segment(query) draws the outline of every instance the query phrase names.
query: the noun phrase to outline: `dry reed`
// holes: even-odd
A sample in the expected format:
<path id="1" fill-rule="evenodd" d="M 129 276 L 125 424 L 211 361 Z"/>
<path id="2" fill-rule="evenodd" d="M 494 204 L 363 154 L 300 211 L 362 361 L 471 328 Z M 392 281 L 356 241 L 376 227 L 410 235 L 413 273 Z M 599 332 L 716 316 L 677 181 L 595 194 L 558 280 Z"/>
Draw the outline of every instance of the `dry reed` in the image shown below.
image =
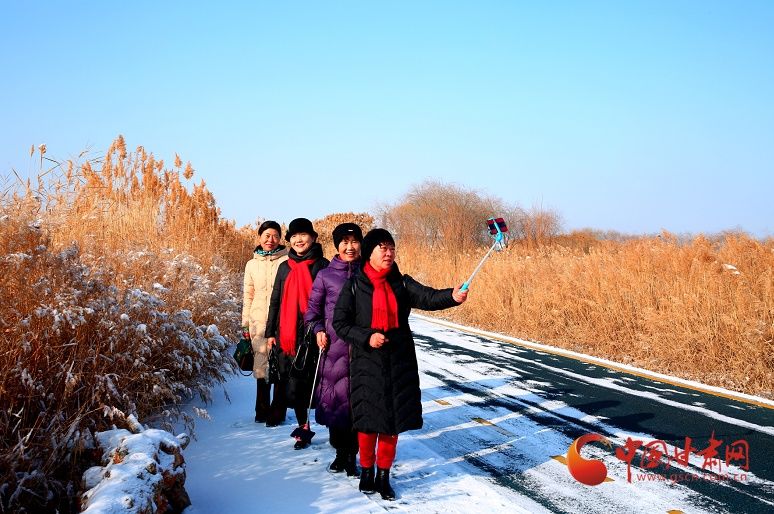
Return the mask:
<path id="1" fill-rule="evenodd" d="M 743 234 L 728 234 L 713 241 L 701 235 L 684 244 L 667 232 L 657 237 L 632 239 L 625 241 L 586 241 L 575 247 L 552 244 L 533 249 L 518 243 L 495 255 L 475 279 L 468 304 L 445 314 L 449 319 L 534 341 L 538 341 L 653 370 L 770 398 L 774 395 L 774 240 L 760 241 Z M 399 244 L 398 260 L 404 270 L 438 287 L 464 281 L 485 249 L 449 259 L 445 250 Z"/>
<path id="2" fill-rule="evenodd" d="M 235 334 L 239 326 L 241 271 L 252 250 L 254 234 L 250 228 L 236 230 L 233 223 L 222 220 L 214 198 L 203 182 L 187 187 L 181 179 L 182 160 L 177 155 L 173 171 L 139 146 L 134 154 L 127 152 L 124 139 L 119 136 L 103 158 L 60 163 L 45 156 L 45 147 L 38 148 L 41 168 L 37 180 L 17 184 L 2 196 L 0 215 L 0 399 L 5 409 L 0 415 L 3 437 L 0 449 L 0 511 L 75 512 L 82 468 L 90 464 L 94 432 L 122 424 L 129 414 L 164 428 L 179 419 L 178 404 L 193 396 L 209 398 L 211 387 L 233 369 L 224 335 Z M 194 172 L 189 162 L 183 170 L 183 180 L 190 180 Z M 183 422 L 190 427 L 193 420 L 183 415 Z"/>
<path id="3" fill-rule="evenodd" d="M 237 333 L 242 269 L 257 240 L 256 230 L 221 219 L 215 199 L 203 181 L 191 186 L 194 168 L 176 155 L 171 170 L 141 147 L 130 153 L 120 136 L 102 158 L 60 163 L 46 156 L 46 146 L 38 147 L 40 170 L 37 180 L 3 187 L 0 197 L 0 385 L 0 427 L 4 435 L 0 449 L 0 512 L 33 504 L 38 511 L 72 511 L 82 467 L 88 460 L 93 432 L 120 421 L 129 413 L 161 424 L 174 418 L 176 405 L 193 394 L 205 397 L 230 367 L 224 334 Z M 419 280 L 438 287 L 462 282 L 484 252 L 485 232 L 468 224 L 493 212 L 509 212 L 519 242 L 493 257 L 476 279 L 466 306 L 444 313 L 457 321 L 770 398 L 774 395 L 774 240 L 760 241 L 740 233 L 681 241 L 666 232 L 659 237 L 602 239 L 591 232 L 560 236 L 558 215 L 542 209 L 522 210 L 460 188 L 428 183 L 411 191 L 404 202 L 382 209 L 380 222 L 398 234 L 398 263 Z M 332 214 L 314 222 L 327 255 L 334 255 L 329 232 L 341 221 L 357 221 L 366 232 L 374 223 L 370 214 Z"/>

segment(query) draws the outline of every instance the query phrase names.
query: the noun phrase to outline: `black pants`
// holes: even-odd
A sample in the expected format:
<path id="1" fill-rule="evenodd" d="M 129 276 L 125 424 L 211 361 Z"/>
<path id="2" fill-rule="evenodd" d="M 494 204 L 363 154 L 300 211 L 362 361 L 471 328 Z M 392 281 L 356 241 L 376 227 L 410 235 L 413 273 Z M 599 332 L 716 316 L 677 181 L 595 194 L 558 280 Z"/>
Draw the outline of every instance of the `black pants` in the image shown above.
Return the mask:
<path id="1" fill-rule="evenodd" d="M 281 381 L 273 384 L 274 388 L 273 395 L 269 409 L 268 420 L 274 424 L 284 422 L 286 417 L 287 403 L 287 379 L 281 379 Z M 270 390 L 272 384 L 267 384 L 267 385 Z"/>
<path id="2" fill-rule="evenodd" d="M 308 422 L 307 410 L 309 409 L 313 386 L 312 382 L 314 377 L 314 365 L 316 361 L 310 360 L 307 366 L 303 366 L 304 370 L 299 373 L 293 366 L 294 357 L 280 351 L 278 355 L 278 369 L 280 378 L 279 382 L 274 384 L 274 396 L 271 403 L 269 418 L 278 422 L 285 421 L 287 407 L 293 407 L 300 427 Z M 292 379 L 290 373 L 295 373 Z"/>
<path id="3" fill-rule="evenodd" d="M 359 446 L 358 443 L 357 432 L 349 428 L 330 427 L 329 429 L 330 437 L 330 443 L 337 451 L 337 455 L 339 452 L 348 453 L 353 455 L 357 454 Z"/>
<path id="4" fill-rule="evenodd" d="M 312 385 L 310 381 L 291 380 L 287 377 L 281 377 L 280 381 L 274 384 L 274 393 L 269 410 L 269 420 L 276 422 L 283 422 L 286 417 L 286 411 L 289 407 L 291 403 L 300 427 L 308 422 L 307 413 L 312 392 Z M 267 388 L 270 387 L 267 383 Z"/>
<path id="5" fill-rule="evenodd" d="M 255 407 L 255 411 L 256 419 L 266 419 L 269 413 L 270 405 L 270 384 L 264 379 L 257 379 L 257 387 Z"/>
<path id="6" fill-rule="evenodd" d="M 312 384 L 311 379 L 304 379 L 290 378 L 288 385 L 288 401 L 293 406 L 299 426 L 306 424 L 308 420 L 307 412 L 310 407 L 310 403 L 312 392 Z"/>

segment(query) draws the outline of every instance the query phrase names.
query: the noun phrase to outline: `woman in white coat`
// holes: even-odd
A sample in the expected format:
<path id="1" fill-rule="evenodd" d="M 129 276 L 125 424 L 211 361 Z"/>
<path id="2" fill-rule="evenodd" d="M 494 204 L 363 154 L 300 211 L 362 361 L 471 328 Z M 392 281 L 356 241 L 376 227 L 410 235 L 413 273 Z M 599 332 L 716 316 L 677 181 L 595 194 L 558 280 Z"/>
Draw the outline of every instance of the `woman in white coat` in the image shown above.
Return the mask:
<path id="1" fill-rule="evenodd" d="M 288 249 L 279 243 L 281 239 L 281 227 L 276 221 L 266 221 L 258 228 L 259 244 L 255 249 L 253 257 L 245 266 L 242 320 L 243 332 L 247 327 L 255 357 L 254 362 L 253 375 L 257 380 L 257 387 L 255 407 L 255 423 L 262 423 L 267 421 L 270 403 L 270 385 L 267 380 L 268 368 L 268 351 L 264 335 L 272 290 L 279 265 L 288 259 Z"/>

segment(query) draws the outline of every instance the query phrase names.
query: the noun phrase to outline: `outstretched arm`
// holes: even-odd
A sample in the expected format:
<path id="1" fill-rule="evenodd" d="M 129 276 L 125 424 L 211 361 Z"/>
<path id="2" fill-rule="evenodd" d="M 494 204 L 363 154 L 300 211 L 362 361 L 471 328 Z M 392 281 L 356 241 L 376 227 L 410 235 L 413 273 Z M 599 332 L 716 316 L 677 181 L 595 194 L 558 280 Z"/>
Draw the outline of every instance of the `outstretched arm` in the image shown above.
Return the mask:
<path id="1" fill-rule="evenodd" d="M 460 287 L 441 289 L 437 289 L 421 284 L 408 275 L 404 275 L 404 283 L 410 298 L 412 307 L 429 311 L 440 310 L 456 306 L 464 302 L 467 298 L 467 292 L 460 291 Z"/>

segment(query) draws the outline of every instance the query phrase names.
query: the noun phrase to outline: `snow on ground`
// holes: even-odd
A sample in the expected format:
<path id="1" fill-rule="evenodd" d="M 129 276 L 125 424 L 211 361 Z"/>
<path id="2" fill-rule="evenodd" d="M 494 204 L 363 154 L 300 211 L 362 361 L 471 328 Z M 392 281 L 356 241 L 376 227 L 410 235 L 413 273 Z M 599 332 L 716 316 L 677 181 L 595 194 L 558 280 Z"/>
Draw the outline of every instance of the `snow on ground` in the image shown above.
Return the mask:
<path id="1" fill-rule="evenodd" d="M 718 512 L 720 504 L 679 483 L 651 481 L 628 484 L 624 464 L 597 447 L 585 450 L 591 457 L 606 461 L 612 481 L 594 489 L 577 483 L 554 456 L 562 456 L 573 439 L 557 428 L 577 420 L 598 428 L 620 446 L 628 435 L 652 441 L 653 434 L 623 433 L 601 417 L 589 416 L 562 401 L 541 396 L 551 383 L 521 378 L 525 349 L 473 336 L 415 317 L 411 322 L 417 338 L 425 427 L 421 430 L 401 434 L 391 480 L 399 498 L 394 502 L 385 502 L 377 495 L 366 496 L 358 491 L 358 480 L 326 471 L 334 456 L 325 427 L 311 426 L 317 433 L 310 448 L 295 452 L 290 432 L 296 427 L 291 410 L 286 425 L 270 429 L 254 422 L 255 379 L 235 376 L 224 385 L 230 401 L 214 390 L 214 403 L 206 408 L 211 420 L 197 421 L 197 438 L 185 451 L 188 476 L 186 487 L 193 502 L 185 514 L 260 512 L 276 510 L 283 512 L 379 512 L 386 510 L 421 512 L 548 512 L 550 508 L 565 512 L 666 512 L 674 510 L 689 512 Z M 702 407 L 668 401 L 655 392 L 626 389 L 627 377 L 614 372 L 606 379 L 587 377 L 563 368 L 560 360 L 547 354 L 545 362 L 557 361 L 555 366 L 528 360 L 534 369 L 550 368 L 554 375 L 674 407 L 696 416 L 705 416 L 770 436 L 772 428 L 729 418 Z M 472 360 L 462 349 L 482 355 L 506 358 L 510 365 L 500 367 L 483 359 Z M 443 348 L 433 346 L 427 338 L 443 341 Z M 750 481 L 760 481 L 751 472 Z M 533 405 L 526 410 L 517 406 Z"/>
<path id="2" fill-rule="evenodd" d="M 288 436 L 296 425 L 292 410 L 288 410 L 288 420 L 284 426 L 270 428 L 254 423 L 255 380 L 250 377 L 235 376 L 224 385 L 232 403 L 216 390 L 213 403 L 206 408 L 212 421 L 198 420 L 196 427 L 197 440 L 192 441 L 185 452 L 187 472 L 186 487 L 192 502 L 185 514 L 266 512 L 276 510 L 283 512 L 381 512 L 385 510 L 457 513 L 468 513 L 473 506 L 477 511 L 527 513 L 547 512 L 543 507 L 496 484 L 486 477 L 471 475 L 469 469 L 440 456 L 428 448 L 414 433 L 401 434 L 392 480 L 399 499 L 393 502 L 385 502 L 378 494 L 367 496 L 358 491 L 358 479 L 327 472 L 327 467 L 336 454 L 328 442 L 327 428 L 311 425 L 316 434 L 309 448 L 297 451 L 293 449 L 294 440 Z"/>
<path id="3" fill-rule="evenodd" d="M 555 424 L 566 425 L 583 421 L 608 437 L 616 446 L 623 446 L 628 436 L 646 441 L 658 439 L 651 433 L 623 432 L 600 417 L 587 415 L 560 401 L 544 399 L 541 387 L 553 385 L 543 382 L 523 379 L 517 370 L 524 364 L 551 371 L 555 375 L 570 377 L 578 383 L 586 383 L 670 406 L 766 434 L 774 433 L 774 428 L 729 418 L 711 410 L 665 400 L 657 395 L 619 386 L 616 378 L 595 379 L 563 369 L 561 360 L 552 366 L 520 355 L 526 352 L 519 347 L 471 336 L 416 315 L 411 323 L 418 345 L 418 355 L 423 393 L 425 426 L 416 436 L 427 440 L 428 445 L 438 447 L 431 439 L 442 433 L 447 454 L 457 453 L 467 458 L 485 456 L 488 463 L 508 474 L 516 470 L 515 480 L 529 485 L 524 488 L 530 498 L 539 499 L 561 512 L 718 512 L 719 504 L 680 483 L 661 482 L 659 475 L 651 475 L 649 480 L 627 483 L 625 465 L 610 453 L 591 447 L 583 451 L 607 465 L 610 482 L 598 487 L 584 486 L 570 478 L 567 469 L 552 457 L 565 455 L 572 439 L 555 428 Z M 486 355 L 506 356 L 509 363 L 508 369 L 483 360 L 470 364 L 457 358 L 454 347 Z M 471 432 L 467 437 L 451 435 L 455 431 L 470 430 L 477 425 L 472 420 L 480 417 L 506 437 L 498 439 L 491 432 L 476 442 Z M 768 489 L 772 484 L 747 471 L 745 483 L 757 483 Z M 448 387 L 456 382 L 463 385 L 465 390 L 477 390 L 476 395 L 461 394 Z M 421 341 L 426 338 L 442 341 L 450 348 L 445 349 Z M 692 454 L 689 461 L 696 470 L 701 468 L 702 459 Z M 507 404 L 494 408 L 485 406 L 494 397 Z M 536 421 L 524 413 L 542 412 L 542 421 Z M 674 472 L 687 472 L 689 467 L 672 464 Z M 522 401 L 535 406 L 524 411 L 517 408 Z M 727 472 L 741 474 L 740 469 L 730 465 Z M 433 415 L 444 408 L 450 412 L 442 417 Z M 728 485 L 720 480 L 714 485 L 722 489 Z M 452 393 L 441 397 L 436 396 L 438 391 Z M 433 401 L 443 400 L 443 406 L 434 405 Z M 667 445 L 671 455 L 675 447 Z M 551 413 L 557 415 L 552 423 Z"/>

